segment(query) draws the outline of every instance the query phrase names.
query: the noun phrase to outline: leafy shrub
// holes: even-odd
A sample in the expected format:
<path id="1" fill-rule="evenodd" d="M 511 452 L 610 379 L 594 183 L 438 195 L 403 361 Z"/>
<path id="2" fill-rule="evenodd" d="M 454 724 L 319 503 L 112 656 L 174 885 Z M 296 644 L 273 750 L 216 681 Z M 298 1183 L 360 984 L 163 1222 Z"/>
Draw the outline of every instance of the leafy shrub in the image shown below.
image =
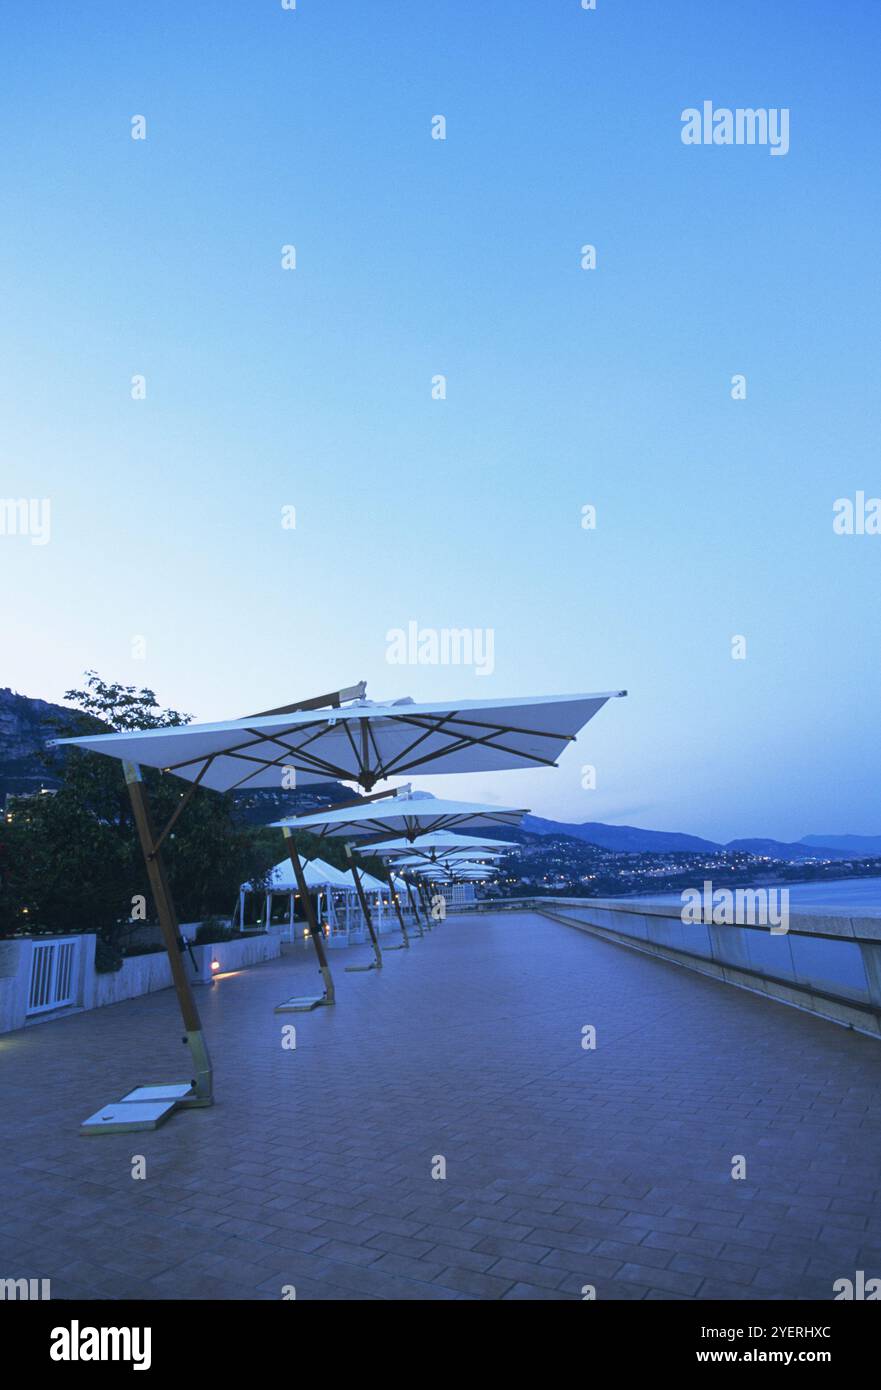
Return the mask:
<path id="1" fill-rule="evenodd" d="M 198 928 L 194 940 L 194 945 L 212 944 L 240 938 L 240 933 L 227 926 L 218 917 L 209 917 Z"/>
<path id="2" fill-rule="evenodd" d="M 119 945 L 115 942 L 99 936 L 96 942 L 95 961 L 95 973 L 114 973 L 122 969 L 123 955 Z"/>

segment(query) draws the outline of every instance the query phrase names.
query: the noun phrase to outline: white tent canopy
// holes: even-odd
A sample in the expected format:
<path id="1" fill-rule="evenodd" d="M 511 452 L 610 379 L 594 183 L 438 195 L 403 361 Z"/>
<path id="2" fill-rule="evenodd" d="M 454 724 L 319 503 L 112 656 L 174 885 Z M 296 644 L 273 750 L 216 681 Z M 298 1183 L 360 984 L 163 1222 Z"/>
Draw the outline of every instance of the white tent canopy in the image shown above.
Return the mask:
<path id="1" fill-rule="evenodd" d="M 326 889 L 357 892 L 352 870 L 343 871 L 321 859 L 315 859 L 302 864 L 307 887 L 311 890 Z M 265 887 L 248 882 L 242 885 L 241 892 L 296 894 L 299 890 L 290 858 L 278 862 L 269 873 Z M 388 885 L 361 869 L 360 873 L 363 889 L 372 894 L 388 894 Z M 393 877 L 396 892 L 406 892 L 406 884 L 398 877 Z"/>
<path id="2" fill-rule="evenodd" d="M 350 874 L 345 873 L 321 859 L 317 858 L 302 864 L 307 885 L 310 889 L 327 887 L 354 891 L 354 884 Z M 298 887 L 290 858 L 286 858 L 274 866 L 268 875 L 265 888 L 255 888 L 253 883 L 242 884 L 242 890 L 246 892 L 257 891 L 284 892 L 298 892 Z"/>
<path id="3" fill-rule="evenodd" d="M 228 721 L 74 737 L 52 741 L 57 746 L 70 745 L 165 771 L 214 790 L 285 788 L 293 769 L 297 786 L 334 780 L 352 781 L 368 791 L 387 777 L 404 776 L 416 767 L 429 773 L 486 772 L 556 765 L 557 758 L 607 701 L 627 692 L 416 704 L 408 698 L 381 703 L 365 700 L 362 685 L 273 711 Z"/>
<path id="4" fill-rule="evenodd" d="M 381 893 L 388 893 L 388 885 L 364 870 L 360 870 L 360 878 L 365 891 Z M 347 884 L 354 887 L 354 877 L 350 869 L 346 876 Z"/>
<path id="5" fill-rule="evenodd" d="M 240 886 L 238 905 L 233 919 L 243 933 L 255 929 L 280 930 L 292 944 L 304 940 L 299 926 L 306 912 L 306 905 L 300 901 L 300 918 L 297 907 L 300 891 L 292 863 L 289 858 L 275 865 L 269 873 L 265 884 L 245 883 Z M 314 859 L 302 865 L 307 893 L 315 899 L 316 912 L 328 946 L 338 947 L 362 940 L 367 927 L 359 902 L 356 883 L 352 871 L 343 871 L 321 859 Z M 362 887 L 376 913 L 379 931 L 386 930 L 391 919 L 392 903 L 388 886 L 369 874 L 362 873 Z M 407 891 L 405 882 L 395 879 L 395 891 L 404 897 Z"/>

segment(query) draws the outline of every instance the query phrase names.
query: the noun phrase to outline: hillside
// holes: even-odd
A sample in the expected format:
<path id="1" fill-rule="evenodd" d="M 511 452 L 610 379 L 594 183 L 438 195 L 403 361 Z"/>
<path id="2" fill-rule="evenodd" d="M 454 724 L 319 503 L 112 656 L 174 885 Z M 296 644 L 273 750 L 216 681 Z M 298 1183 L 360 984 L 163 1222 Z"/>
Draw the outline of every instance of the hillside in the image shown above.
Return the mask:
<path id="1" fill-rule="evenodd" d="M 26 793 L 37 790 L 42 786 L 56 786 L 57 782 L 41 756 L 46 740 L 57 735 L 56 720 L 69 718 L 70 710 L 58 705 L 21 695 L 8 688 L 0 688 L 0 807 L 9 793 Z"/>
<path id="2" fill-rule="evenodd" d="M 849 852 L 851 854 L 869 857 L 881 855 L 881 835 L 866 836 L 862 835 L 821 835 L 821 836 L 804 836 L 798 843 L 812 847 L 822 847 Z"/>
<path id="3" fill-rule="evenodd" d="M 788 843 L 766 838 L 747 838 L 731 841 L 724 847 L 727 849 L 775 859 L 798 860 L 821 859 L 850 859 L 856 857 L 853 850 L 837 849 L 825 843 L 821 844 L 811 836 L 811 843 L 804 842 Z"/>
<path id="4" fill-rule="evenodd" d="M 539 834 L 565 834 L 613 852 L 626 853 L 660 852 L 665 853 L 710 851 L 720 848 L 714 842 L 684 833 L 647 830 L 631 826 L 617 826 L 597 822 L 573 823 L 560 823 L 529 815 L 524 818 L 523 828 Z"/>

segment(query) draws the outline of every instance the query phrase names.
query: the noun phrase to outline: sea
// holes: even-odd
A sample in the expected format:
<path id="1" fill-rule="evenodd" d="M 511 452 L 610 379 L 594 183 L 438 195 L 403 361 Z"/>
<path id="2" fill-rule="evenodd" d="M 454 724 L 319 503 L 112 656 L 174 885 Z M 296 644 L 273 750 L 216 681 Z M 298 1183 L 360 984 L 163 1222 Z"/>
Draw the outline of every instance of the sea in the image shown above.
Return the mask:
<path id="1" fill-rule="evenodd" d="M 790 908 L 824 915 L 863 916 L 881 916 L 881 877 L 864 877 L 772 885 L 776 888 L 788 887 Z M 642 901 L 663 902 L 681 901 L 681 892 L 674 891 L 657 894 L 646 894 L 636 895 Z M 700 883 L 696 881 L 694 887 L 701 887 Z"/>

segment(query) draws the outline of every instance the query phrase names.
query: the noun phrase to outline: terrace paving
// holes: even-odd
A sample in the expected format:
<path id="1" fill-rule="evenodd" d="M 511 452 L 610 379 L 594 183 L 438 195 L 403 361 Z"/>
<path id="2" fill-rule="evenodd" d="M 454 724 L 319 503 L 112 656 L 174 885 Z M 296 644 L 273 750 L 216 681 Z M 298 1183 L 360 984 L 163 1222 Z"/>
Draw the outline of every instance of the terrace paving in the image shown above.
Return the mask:
<path id="1" fill-rule="evenodd" d="M 273 1005 L 316 984 L 314 965 L 301 951 L 217 982 L 197 993 L 215 1069 L 216 1106 L 177 1114 L 155 1133 L 80 1138 L 79 1121 L 140 1082 L 186 1079 L 189 1067 L 171 991 L 27 1028 L 0 1040 L 0 1277 L 50 1278 L 54 1298 L 277 1299 L 293 1284 L 299 1299 L 581 1299 L 586 1284 L 602 1299 L 831 1299 L 836 1278 L 881 1274 L 881 1053 L 878 1042 L 773 1002 L 594 938 L 534 914 L 453 917 L 410 950 L 391 954 L 382 973 L 344 974 L 359 948 L 332 954 L 339 1005 L 307 1015 L 273 1015 Z M 731 1180 L 732 1155 L 747 1158 L 747 1180 Z M 297 1050 L 282 1048 L 282 1028 L 296 1025 Z M 582 1048 L 582 1028 L 597 1027 L 596 1050 Z M 146 1157 L 146 1179 L 131 1177 L 133 1155 Z M 446 1178 L 432 1177 L 436 1155 L 446 1159 Z"/>

